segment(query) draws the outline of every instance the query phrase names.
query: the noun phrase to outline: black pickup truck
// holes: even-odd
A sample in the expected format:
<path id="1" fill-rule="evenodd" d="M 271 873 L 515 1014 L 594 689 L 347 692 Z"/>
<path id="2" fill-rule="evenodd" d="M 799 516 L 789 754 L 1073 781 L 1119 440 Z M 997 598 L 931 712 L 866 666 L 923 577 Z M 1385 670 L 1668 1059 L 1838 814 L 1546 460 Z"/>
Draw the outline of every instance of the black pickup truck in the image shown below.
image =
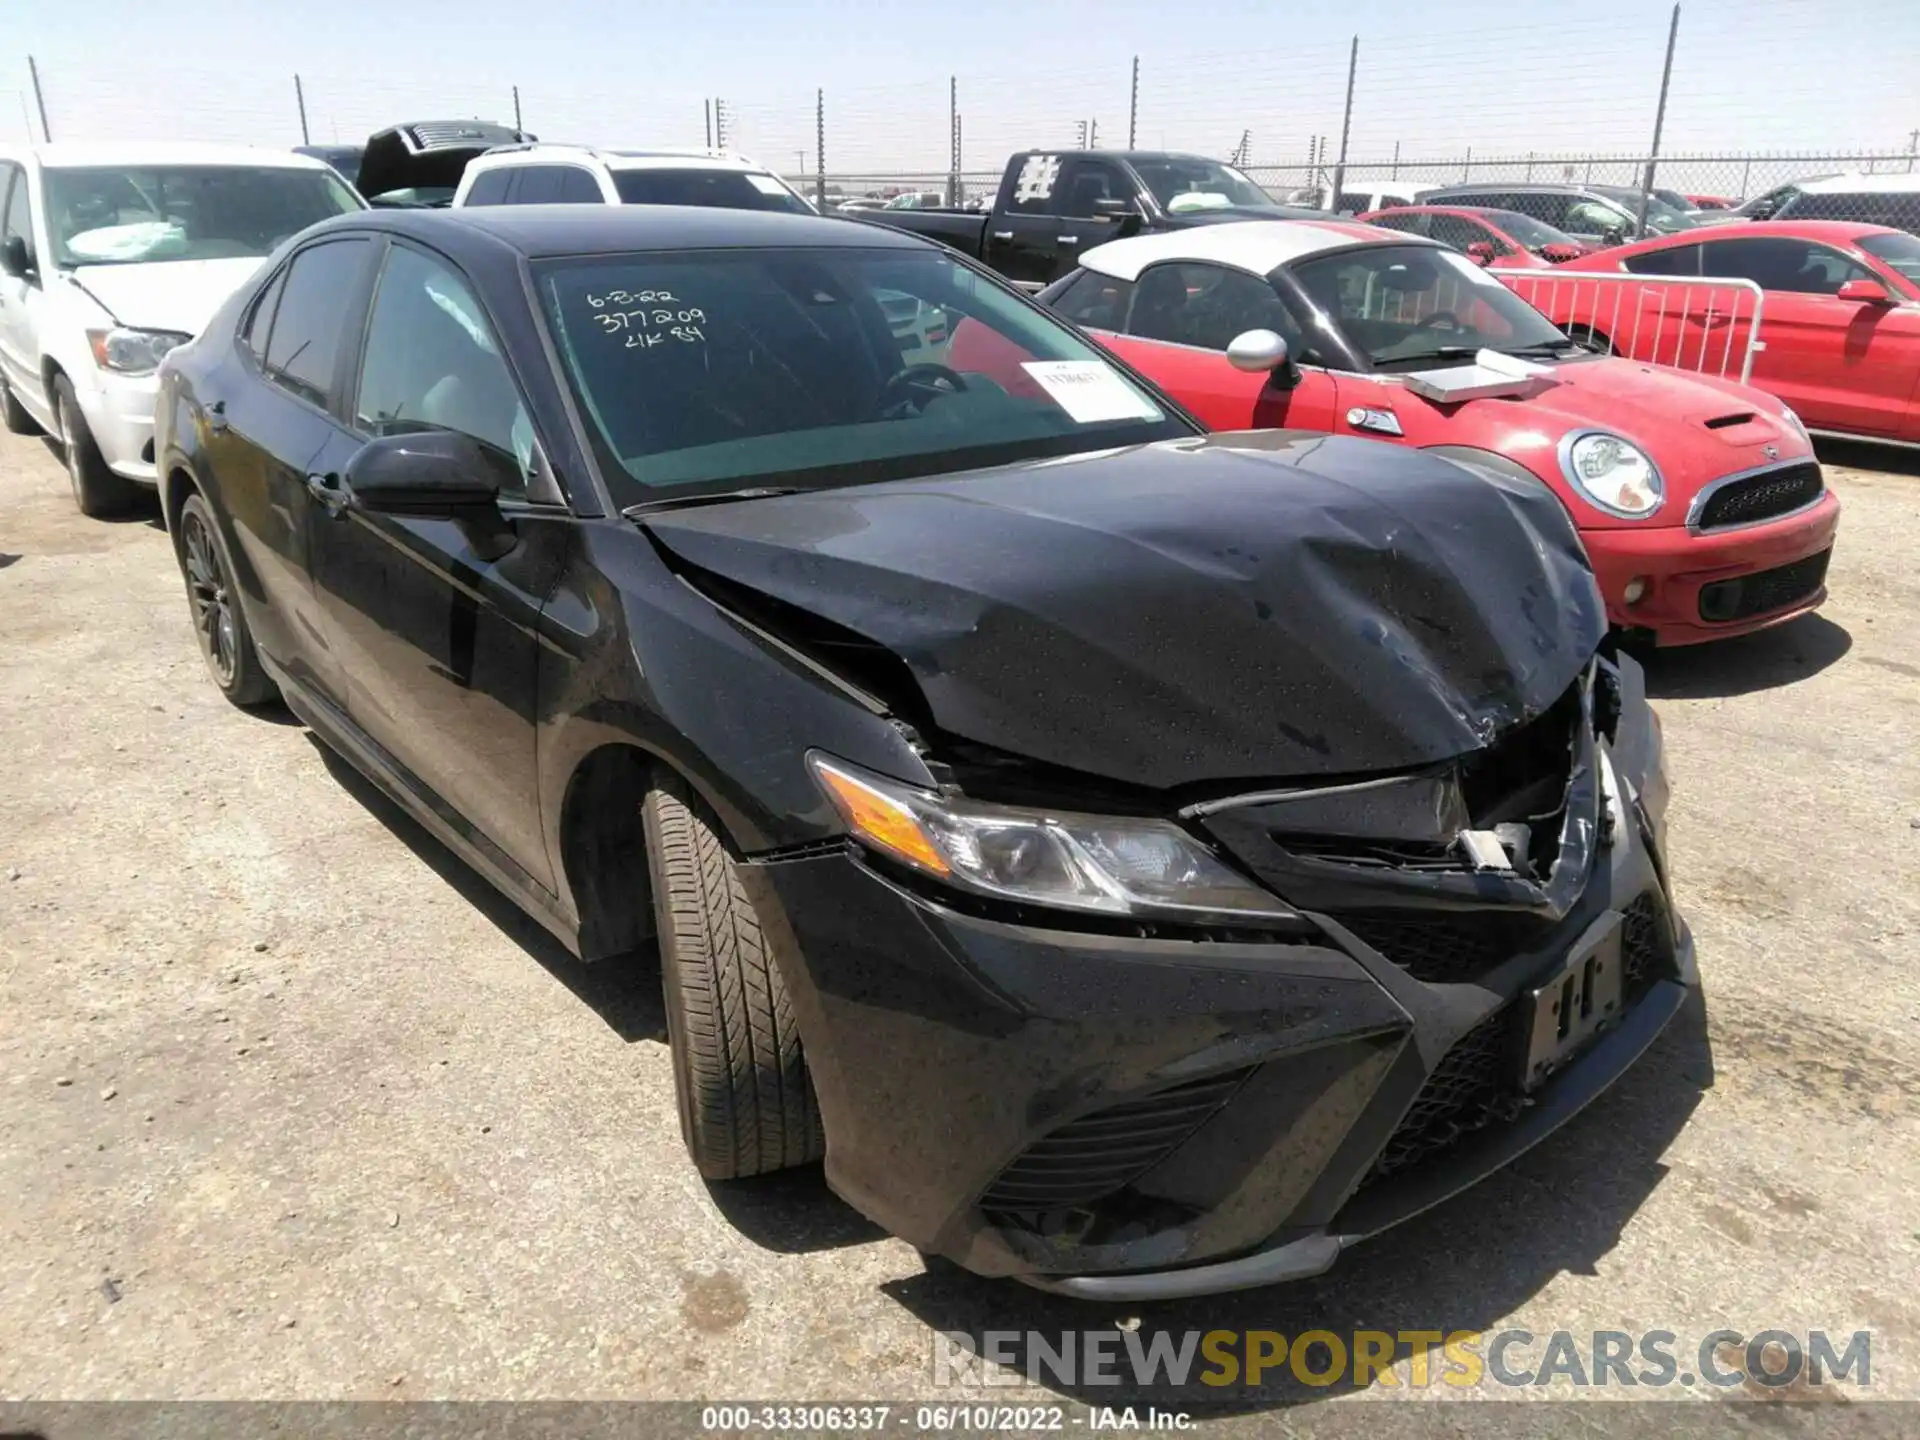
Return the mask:
<path id="1" fill-rule="evenodd" d="M 935 209 L 876 212 L 854 217 L 935 239 L 983 261 L 1024 288 L 1040 288 L 1073 268 L 1082 250 L 1136 233 L 1227 221 L 1292 218 L 1326 219 L 1324 212 L 1280 205 L 1237 169 L 1205 157 L 1164 151 L 1023 151 L 1010 157 L 992 210 Z"/>

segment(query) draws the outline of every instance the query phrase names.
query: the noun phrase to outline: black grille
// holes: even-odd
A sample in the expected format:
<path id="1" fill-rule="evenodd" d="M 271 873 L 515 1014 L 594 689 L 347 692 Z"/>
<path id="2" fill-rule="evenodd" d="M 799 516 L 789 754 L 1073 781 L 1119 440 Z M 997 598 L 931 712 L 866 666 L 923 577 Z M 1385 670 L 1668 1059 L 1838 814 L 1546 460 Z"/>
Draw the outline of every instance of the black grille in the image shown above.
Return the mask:
<path id="1" fill-rule="evenodd" d="M 1784 608 L 1806 599 L 1823 585 L 1831 552 L 1823 551 L 1799 561 L 1743 577 L 1712 583 L 1701 588 L 1698 605 L 1701 620 L 1711 622 L 1727 622 L 1764 614 Z"/>
<path id="2" fill-rule="evenodd" d="M 1498 913 L 1357 911 L 1334 914 L 1334 918 L 1396 965 L 1424 984 L 1468 983 L 1525 949 L 1541 934 L 1541 923 L 1528 916 Z"/>
<path id="3" fill-rule="evenodd" d="M 1002 1172 L 980 1201 L 983 1209 L 999 1212 L 1047 1211 L 1087 1206 L 1118 1191 L 1156 1165 L 1220 1110 L 1253 1072 L 1250 1067 L 1166 1089 L 1142 1099 L 1090 1114 L 1060 1127 L 1028 1148 Z"/>
<path id="4" fill-rule="evenodd" d="M 1710 496 L 1696 523 L 1702 529 L 1749 524 L 1789 513 L 1813 502 L 1823 493 L 1824 484 L 1819 464 L 1810 462 L 1770 471 L 1723 485 Z"/>
<path id="5" fill-rule="evenodd" d="M 1369 1178 L 1374 1179 L 1402 1170 L 1453 1144 L 1465 1134 L 1517 1114 L 1521 1101 L 1512 1084 L 1517 1070 L 1515 1006 L 1510 1004 L 1479 1023 L 1446 1052 L 1378 1157 Z"/>

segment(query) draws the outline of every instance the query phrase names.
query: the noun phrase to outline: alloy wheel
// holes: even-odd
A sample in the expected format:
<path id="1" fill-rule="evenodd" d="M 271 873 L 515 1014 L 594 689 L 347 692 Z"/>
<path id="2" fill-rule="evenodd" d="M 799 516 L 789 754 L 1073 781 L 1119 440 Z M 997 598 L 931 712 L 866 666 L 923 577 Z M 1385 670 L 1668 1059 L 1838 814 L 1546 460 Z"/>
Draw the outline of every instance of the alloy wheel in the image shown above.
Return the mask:
<path id="1" fill-rule="evenodd" d="M 237 657 L 237 632 L 228 582 L 214 539 L 198 515 L 188 515 L 183 526 L 184 565 L 196 630 L 203 654 L 222 688 L 232 685 Z"/>

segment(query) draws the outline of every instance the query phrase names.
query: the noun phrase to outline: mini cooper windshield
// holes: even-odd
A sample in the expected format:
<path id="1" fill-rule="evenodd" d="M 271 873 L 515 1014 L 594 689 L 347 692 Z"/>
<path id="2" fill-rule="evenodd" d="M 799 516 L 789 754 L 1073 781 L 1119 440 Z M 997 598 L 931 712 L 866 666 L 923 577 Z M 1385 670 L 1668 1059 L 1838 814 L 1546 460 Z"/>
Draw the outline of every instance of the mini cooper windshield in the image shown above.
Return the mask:
<path id="1" fill-rule="evenodd" d="M 1551 322 L 1492 275 L 1455 252 L 1430 246 L 1365 246 L 1298 263 L 1293 270 L 1312 303 L 1341 330 L 1376 368 L 1393 369 L 1468 360 L 1483 347 L 1516 355 L 1557 355 L 1574 344 Z"/>
<path id="2" fill-rule="evenodd" d="M 813 488 L 937 473 L 1086 452 L 1187 435 L 1193 429 L 1074 334 L 994 281 L 939 253 L 824 249 L 644 253 L 571 259 L 536 266 L 541 301 L 612 496 L 621 507 L 766 486 Z"/>

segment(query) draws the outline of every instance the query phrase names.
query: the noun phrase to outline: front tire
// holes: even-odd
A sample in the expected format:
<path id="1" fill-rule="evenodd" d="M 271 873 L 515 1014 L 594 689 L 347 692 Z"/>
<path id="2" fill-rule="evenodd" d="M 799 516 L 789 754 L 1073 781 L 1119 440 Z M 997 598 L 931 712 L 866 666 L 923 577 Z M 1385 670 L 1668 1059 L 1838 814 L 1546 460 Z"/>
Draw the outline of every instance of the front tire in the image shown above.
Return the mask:
<path id="1" fill-rule="evenodd" d="M 138 487 L 110 469 L 91 434 L 70 380 L 61 375 L 54 382 L 55 418 L 76 505 L 81 513 L 91 518 L 103 518 L 125 513 L 136 504 L 141 494 Z"/>
<path id="2" fill-rule="evenodd" d="M 233 585 L 230 559 L 209 505 L 196 493 L 183 503 L 178 520 L 178 553 L 197 639 L 211 678 L 227 699 L 240 708 L 251 708 L 277 698 L 278 691 L 260 659 Z"/>
<path id="3" fill-rule="evenodd" d="M 751 1176 L 818 1160 L 825 1152 L 823 1128 L 785 983 L 753 904 L 721 837 L 686 786 L 676 776 L 649 792 L 642 808 L 660 943 L 663 986 L 683 1139 L 701 1175 L 713 1181 Z"/>
<path id="4" fill-rule="evenodd" d="M 0 422 L 8 433 L 26 436 L 39 434 L 42 428 L 20 402 L 3 376 L 0 376 Z"/>

